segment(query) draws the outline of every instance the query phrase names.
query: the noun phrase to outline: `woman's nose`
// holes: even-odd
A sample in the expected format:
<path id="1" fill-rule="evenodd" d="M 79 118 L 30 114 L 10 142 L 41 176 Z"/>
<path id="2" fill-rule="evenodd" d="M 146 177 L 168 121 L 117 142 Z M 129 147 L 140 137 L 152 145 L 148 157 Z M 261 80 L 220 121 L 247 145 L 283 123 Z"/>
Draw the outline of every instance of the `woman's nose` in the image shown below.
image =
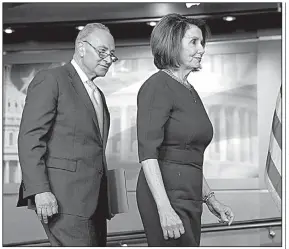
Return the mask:
<path id="1" fill-rule="evenodd" d="M 198 49 L 198 54 L 199 52 L 202 56 L 205 52 L 205 50 L 203 46 L 201 44 Z"/>

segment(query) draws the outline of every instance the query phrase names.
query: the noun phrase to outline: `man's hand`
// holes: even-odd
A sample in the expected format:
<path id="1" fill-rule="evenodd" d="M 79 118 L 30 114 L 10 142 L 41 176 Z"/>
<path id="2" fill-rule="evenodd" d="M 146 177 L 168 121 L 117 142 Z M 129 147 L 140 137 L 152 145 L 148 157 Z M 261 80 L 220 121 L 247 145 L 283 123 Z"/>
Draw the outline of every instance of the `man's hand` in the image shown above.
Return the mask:
<path id="1" fill-rule="evenodd" d="M 48 216 L 54 216 L 52 215 L 58 213 L 58 208 L 57 201 L 54 195 L 50 192 L 43 192 L 45 193 L 40 193 L 35 195 L 35 202 L 39 219 L 42 220 L 43 218 L 44 223 L 48 224 Z"/>

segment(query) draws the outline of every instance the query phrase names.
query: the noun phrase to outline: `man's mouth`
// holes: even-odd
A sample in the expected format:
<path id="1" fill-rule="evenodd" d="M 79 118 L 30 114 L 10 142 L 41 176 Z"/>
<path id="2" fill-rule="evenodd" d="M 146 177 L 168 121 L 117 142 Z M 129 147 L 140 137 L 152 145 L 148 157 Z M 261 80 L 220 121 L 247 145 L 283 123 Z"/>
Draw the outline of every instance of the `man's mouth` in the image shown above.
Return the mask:
<path id="1" fill-rule="evenodd" d="M 108 70 L 109 67 L 107 66 L 102 65 L 100 66 Z"/>
<path id="2" fill-rule="evenodd" d="M 202 59 L 202 57 L 197 57 L 199 56 L 195 57 L 194 58 L 200 62 Z"/>

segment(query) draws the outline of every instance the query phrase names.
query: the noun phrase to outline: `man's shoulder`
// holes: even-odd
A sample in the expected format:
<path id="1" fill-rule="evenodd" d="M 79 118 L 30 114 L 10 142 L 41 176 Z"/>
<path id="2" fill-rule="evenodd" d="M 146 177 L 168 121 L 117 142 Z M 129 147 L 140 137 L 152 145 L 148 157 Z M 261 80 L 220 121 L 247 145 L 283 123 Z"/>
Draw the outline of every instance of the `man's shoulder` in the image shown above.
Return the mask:
<path id="1" fill-rule="evenodd" d="M 63 65 L 58 66 L 51 68 L 41 70 L 41 73 L 48 74 L 57 75 L 68 74 L 70 66 L 71 65 L 69 61 L 68 63 L 67 63 Z"/>
<path id="2" fill-rule="evenodd" d="M 59 85 L 60 83 L 61 85 L 65 82 L 69 80 L 69 75 L 70 73 L 68 69 L 69 69 L 69 63 L 63 65 L 51 68 L 41 69 L 43 70 L 38 71 L 29 85 L 29 89 L 31 89 L 38 85 L 39 85 L 43 82 L 47 82 L 46 83 L 45 85 L 49 84 L 50 87 Z"/>
<path id="3" fill-rule="evenodd" d="M 59 80 L 63 79 L 65 80 L 70 73 L 73 72 L 72 66 L 70 63 L 66 63 L 66 64 L 59 66 L 56 67 L 43 69 L 38 72 L 35 76 L 35 79 L 42 80 L 51 78 L 52 79 Z"/>

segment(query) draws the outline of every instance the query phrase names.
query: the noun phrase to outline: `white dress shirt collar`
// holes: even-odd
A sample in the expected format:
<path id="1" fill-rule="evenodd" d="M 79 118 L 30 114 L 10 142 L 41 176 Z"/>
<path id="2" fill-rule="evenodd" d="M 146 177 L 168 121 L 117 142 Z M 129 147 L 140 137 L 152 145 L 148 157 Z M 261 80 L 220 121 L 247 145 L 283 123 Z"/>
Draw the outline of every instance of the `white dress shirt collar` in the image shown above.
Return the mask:
<path id="1" fill-rule="evenodd" d="M 74 59 L 73 60 L 72 58 L 71 63 L 77 72 L 82 82 L 84 83 L 90 79 L 87 77 L 87 76 L 80 67 Z"/>

